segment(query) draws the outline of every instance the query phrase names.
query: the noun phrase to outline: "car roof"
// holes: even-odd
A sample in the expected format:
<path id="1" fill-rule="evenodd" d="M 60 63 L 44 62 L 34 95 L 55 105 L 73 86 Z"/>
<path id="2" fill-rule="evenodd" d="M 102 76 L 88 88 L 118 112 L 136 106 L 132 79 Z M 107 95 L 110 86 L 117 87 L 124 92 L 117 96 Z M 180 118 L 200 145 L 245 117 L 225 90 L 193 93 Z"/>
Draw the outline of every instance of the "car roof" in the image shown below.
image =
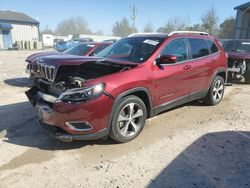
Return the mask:
<path id="1" fill-rule="evenodd" d="M 155 37 L 158 38 L 162 38 L 163 39 L 168 37 L 168 34 L 166 33 L 134 33 L 128 36 L 129 38 L 134 37 L 143 37 L 141 38 L 147 37 L 151 38 Z"/>
<path id="2" fill-rule="evenodd" d="M 205 32 L 199 31 L 174 31 L 168 34 L 166 33 L 134 33 L 128 36 L 129 38 L 132 37 L 147 37 L 152 38 L 150 37 L 154 38 L 152 37 L 160 38 L 164 39 L 169 37 L 172 36 L 181 36 L 188 37 L 192 36 L 192 37 L 196 36 L 200 38 L 200 37 L 213 38 L 214 38 L 214 37 Z"/>

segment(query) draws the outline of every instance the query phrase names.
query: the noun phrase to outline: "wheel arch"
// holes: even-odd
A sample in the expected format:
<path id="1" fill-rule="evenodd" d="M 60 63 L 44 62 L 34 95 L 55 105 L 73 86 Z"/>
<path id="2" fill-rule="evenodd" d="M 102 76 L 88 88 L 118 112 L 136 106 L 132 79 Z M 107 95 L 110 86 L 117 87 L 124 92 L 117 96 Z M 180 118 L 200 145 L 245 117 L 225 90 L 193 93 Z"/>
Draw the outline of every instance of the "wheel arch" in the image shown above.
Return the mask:
<path id="1" fill-rule="evenodd" d="M 210 88 L 212 84 L 215 77 L 216 76 L 221 76 L 224 80 L 226 84 L 228 75 L 227 70 L 223 69 L 219 69 L 215 71 L 213 75 L 211 81 L 210 79 L 209 88 Z"/>
<path id="2" fill-rule="evenodd" d="M 114 102 L 112 108 L 109 118 L 108 127 L 110 129 L 113 118 L 113 116 L 118 105 L 120 100 L 121 99 L 130 95 L 132 95 L 136 96 L 141 99 L 144 103 L 146 107 L 147 111 L 147 118 L 152 117 L 153 115 L 153 110 L 152 101 L 150 93 L 148 89 L 144 87 L 137 87 L 123 92 L 116 97 Z"/>

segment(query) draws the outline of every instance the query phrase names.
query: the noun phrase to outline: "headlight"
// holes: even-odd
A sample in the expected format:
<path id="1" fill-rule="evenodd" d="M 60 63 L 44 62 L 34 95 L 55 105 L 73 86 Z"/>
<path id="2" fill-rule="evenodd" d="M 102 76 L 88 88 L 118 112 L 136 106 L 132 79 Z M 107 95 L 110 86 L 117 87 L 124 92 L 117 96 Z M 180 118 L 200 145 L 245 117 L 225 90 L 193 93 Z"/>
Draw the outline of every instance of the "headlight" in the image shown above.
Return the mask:
<path id="1" fill-rule="evenodd" d="M 66 102 L 82 102 L 86 101 L 100 97 L 103 93 L 105 88 L 105 84 L 104 83 L 100 83 L 89 87 L 83 88 L 78 88 L 69 90 L 63 93 L 59 96 L 58 100 Z"/>

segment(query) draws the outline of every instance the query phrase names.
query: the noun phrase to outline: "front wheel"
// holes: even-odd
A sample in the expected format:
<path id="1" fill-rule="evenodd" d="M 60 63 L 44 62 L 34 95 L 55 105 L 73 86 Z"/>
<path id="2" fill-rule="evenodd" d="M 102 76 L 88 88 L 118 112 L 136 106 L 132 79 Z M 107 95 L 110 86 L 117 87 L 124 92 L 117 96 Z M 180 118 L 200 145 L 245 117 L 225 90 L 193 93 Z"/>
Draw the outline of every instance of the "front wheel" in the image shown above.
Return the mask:
<path id="1" fill-rule="evenodd" d="M 145 124 L 147 116 L 147 112 L 146 107 L 143 101 L 139 98 L 133 95 L 123 98 L 119 101 L 119 104 L 116 109 L 112 119 L 113 119 L 111 124 L 110 137 L 114 139 L 115 141 L 120 142 L 127 142 L 133 139 L 139 135 L 143 128 Z"/>
<path id="2" fill-rule="evenodd" d="M 223 97 L 225 88 L 225 83 L 224 79 L 220 76 L 217 75 L 214 79 L 212 84 L 207 95 L 205 99 L 205 102 L 209 105 L 215 105 L 219 104 Z"/>

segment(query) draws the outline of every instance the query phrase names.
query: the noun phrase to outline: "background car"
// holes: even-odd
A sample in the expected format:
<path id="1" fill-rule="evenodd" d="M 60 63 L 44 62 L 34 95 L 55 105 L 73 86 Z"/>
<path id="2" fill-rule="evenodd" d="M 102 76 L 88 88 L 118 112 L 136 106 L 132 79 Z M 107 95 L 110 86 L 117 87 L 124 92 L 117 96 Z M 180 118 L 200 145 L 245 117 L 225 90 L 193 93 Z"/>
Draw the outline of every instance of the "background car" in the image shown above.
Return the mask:
<path id="1" fill-rule="evenodd" d="M 87 42 L 89 43 L 84 43 L 78 44 L 74 46 L 63 52 L 52 51 L 48 52 L 44 52 L 32 54 L 31 56 L 27 57 L 27 59 L 25 60 L 28 64 L 26 68 L 26 73 L 31 74 L 30 76 L 32 77 L 32 75 L 30 71 L 31 69 L 31 62 L 37 58 L 40 58 L 53 55 L 59 55 L 59 56 L 64 55 L 68 55 L 87 56 L 93 56 L 101 51 L 110 45 L 112 43 L 106 42 Z"/>
<path id="2" fill-rule="evenodd" d="M 221 40 L 220 42 L 225 51 L 227 52 L 228 56 L 228 81 L 239 80 L 245 78 L 245 83 L 250 84 L 250 40 L 245 39 L 230 39 L 228 40 Z"/>
<path id="3" fill-rule="evenodd" d="M 58 52 L 62 52 L 72 47 L 77 44 L 82 43 L 93 42 L 93 39 L 91 38 L 75 38 L 73 39 L 72 39 L 68 41 L 58 41 L 56 44 L 54 49 L 58 51 Z"/>

